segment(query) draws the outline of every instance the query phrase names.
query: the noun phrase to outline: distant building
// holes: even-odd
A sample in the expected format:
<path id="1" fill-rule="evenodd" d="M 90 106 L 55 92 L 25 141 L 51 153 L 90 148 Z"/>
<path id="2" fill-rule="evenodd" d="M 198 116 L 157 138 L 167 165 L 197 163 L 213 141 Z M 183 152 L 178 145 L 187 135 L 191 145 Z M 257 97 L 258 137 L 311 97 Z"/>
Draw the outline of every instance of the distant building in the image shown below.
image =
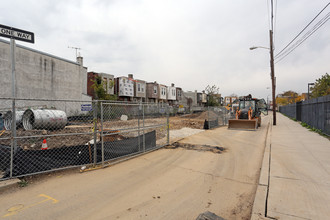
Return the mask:
<path id="1" fill-rule="evenodd" d="M 198 106 L 202 106 L 202 93 L 198 92 L 197 93 L 197 104 Z"/>
<path id="2" fill-rule="evenodd" d="M 235 100 L 239 98 L 235 96 L 226 96 L 224 99 L 224 103 L 227 107 L 227 105 L 232 105 Z"/>
<path id="3" fill-rule="evenodd" d="M 207 95 L 204 90 L 202 92 L 198 92 L 197 95 L 197 105 L 201 107 L 205 106 L 207 102 Z"/>
<path id="4" fill-rule="evenodd" d="M 146 98 L 147 90 L 146 82 L 142 80 L 134 80 L 134 101 L 139 102 L 146 102 Z"/>
<path id="5" fill-rule="evenodd" d="M 118 100 L 121 101 L 132 101 L 134 96 L 134 86 L 133 75 L 129 73 L 128 77 L 123 76 L 115 78 L 115 93 L 118 97 Z"/>
<path id="6" fill-rule="evenodd" d="M 181 105 L 182 103 L 183 97 L 183 93 L 182 88 L 178 87 L 176 87 L 176 99 L 177 103 L 175 104 Z"/>
<path id="7" fill-rule="evenodd" d="M 108 94 L 113 95 L 114 93 L 114 75 L 105 73 L 89 72 L 87 74 L 87 94 L 95 99 L 96 98 L 95 95 L 94 88 L 92 88 L 95 80 L 97 76 L 100 76 L 103 81 L 104 81 L 107 88 L 105 88 Z"/>
<path id="8" fill-rule="evenodd" d="M 172 82 L 171 86 L 167 87 L 167 99 L 169 104 L 172 105 L 176 104 L 177 103 L 176 88 Z"/>
<path id="9" fill-rule="evenodd" d="M 183 96 L 184 98 L 183 103 L 184 101 L 185 106 L 197 106 L 197 90 L 193 91 L 195 92 L 189 91 L 183 92 Z"/>
<path id="10" fill-rule="evenodd" d="M 159 85 L 159 91 L 158 102 L 161 103 L 166 103 L 167 101 L 167 86 L 160 84 Z"/>
<path id="11" fill-rule="evenodd" d="M 207 95 L 203 89 L 202 94 L 201 101 L 204 106 L 207 102 Z"/>
<path id="12" fill-rule="evenodd" d="M 148 98 L 146 98 L 147 100 L 145 101 L 153 103 L 158 103 L 159 91 L 159 84 L 155 81 L 156 82 L 152 82 L 146 83 L 147 92 L 146 97 Z"/>

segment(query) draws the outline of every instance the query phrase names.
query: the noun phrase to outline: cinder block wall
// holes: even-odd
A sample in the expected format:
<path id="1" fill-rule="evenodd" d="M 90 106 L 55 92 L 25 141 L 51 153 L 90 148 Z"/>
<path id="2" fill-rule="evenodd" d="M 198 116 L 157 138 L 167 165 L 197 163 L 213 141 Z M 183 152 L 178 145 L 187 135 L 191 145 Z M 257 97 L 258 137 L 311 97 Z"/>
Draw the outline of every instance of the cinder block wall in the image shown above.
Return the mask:
<path id="1" fill-rule="evenodd" d="M 67 100 L 91 100 L 87 95 L 87 68 L 83 67 L 82 63 L 78 63 L 58 57 L 39 51 L 16 44 L 15 54 L 16 56 L 16 97 L 21 98 Z M 12 84 L 11 63 L 10 46 L 9 42 L 0 39 L 0 80 L 1 84 L 0 89 L 0 97 L 12 97 Z M 55 103 L 43 103 L 50 107 L 54 107 Z M 69 111 L 79 111 L 78 105 Z M 0 108 L 6 108 L 9 106 L 0 104 Z M 34 104 L 30 101 L 25 105 L 32 105 Z M 26 104 L 20 102 L 21 106 Z M 39 102 L 35 102 L 37 107 Z"/>

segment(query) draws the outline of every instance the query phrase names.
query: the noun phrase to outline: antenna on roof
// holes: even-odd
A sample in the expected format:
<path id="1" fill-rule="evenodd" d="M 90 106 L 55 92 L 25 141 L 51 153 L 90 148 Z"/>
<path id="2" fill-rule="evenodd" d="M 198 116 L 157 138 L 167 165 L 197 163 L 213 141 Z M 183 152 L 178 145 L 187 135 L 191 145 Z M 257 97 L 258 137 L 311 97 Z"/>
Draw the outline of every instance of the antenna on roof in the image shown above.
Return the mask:
<path id="1" fill-rule="evenodd" d="M 78 56 L 77 50 L 80 50 L 82 49 L 77 47 L 72 47 L 68 46 L 68 48 L 73 49 L 75 49 L 76 51 L 76 59 Z M 79 55 L 80 57 L 80 52 Z"/>

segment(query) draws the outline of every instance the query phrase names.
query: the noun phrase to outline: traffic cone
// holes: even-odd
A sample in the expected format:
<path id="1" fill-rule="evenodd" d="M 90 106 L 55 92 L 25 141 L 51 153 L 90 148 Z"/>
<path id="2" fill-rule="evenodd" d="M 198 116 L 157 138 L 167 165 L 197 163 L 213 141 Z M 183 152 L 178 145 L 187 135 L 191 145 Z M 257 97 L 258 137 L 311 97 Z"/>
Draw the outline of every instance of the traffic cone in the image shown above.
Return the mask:
<path id="1" fill-rule="evenodd" d="M 44 139 L 42 145 L 41 149 L 43 150 L 47 150 L 48 148 L 47 144 L 46 139 Z"/>

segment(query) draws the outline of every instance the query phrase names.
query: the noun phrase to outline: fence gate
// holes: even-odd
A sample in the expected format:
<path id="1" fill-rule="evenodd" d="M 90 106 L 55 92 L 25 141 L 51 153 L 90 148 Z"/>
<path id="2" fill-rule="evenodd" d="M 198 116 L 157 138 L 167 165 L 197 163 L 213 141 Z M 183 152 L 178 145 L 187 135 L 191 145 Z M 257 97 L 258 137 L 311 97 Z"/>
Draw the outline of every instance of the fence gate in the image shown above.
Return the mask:
<path id="1" fill-rule="evenodd" d="M 101 115 L 100 126 L 100 136 L 101 144 L 98 148 L 98 156 L 100 156 L 100 160 L 104 166 L 104 162 L 145 152 L 152 149 L 158 148 L 168 143 L 169 128 L 168 123 L 169 121 L 168 106 L 160 104 L 130 103 L 112 103 L 102 102 L 100 114 Z"/>

